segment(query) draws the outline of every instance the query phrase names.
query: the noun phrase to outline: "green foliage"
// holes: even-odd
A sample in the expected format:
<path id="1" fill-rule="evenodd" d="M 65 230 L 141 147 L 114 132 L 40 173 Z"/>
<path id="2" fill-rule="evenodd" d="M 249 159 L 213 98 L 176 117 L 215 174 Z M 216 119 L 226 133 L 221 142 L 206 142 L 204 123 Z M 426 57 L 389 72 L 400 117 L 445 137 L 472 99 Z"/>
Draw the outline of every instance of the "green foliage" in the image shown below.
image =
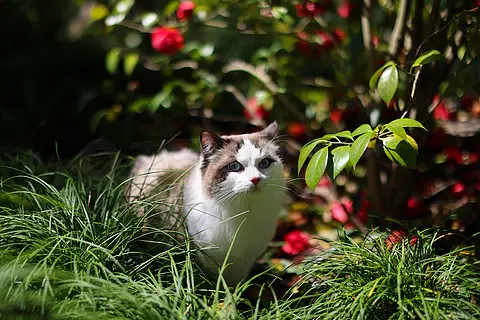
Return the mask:
<path id="1" fill-rule="evenodd" d="M 320 180 L 325 171 L 327 164 L 329 152 L 328 147 L 324 147 L 315 153 L 306 169 L 306 173 L 305 177 L 307 185 L 313 190 L 316 186 Z"/>
<path id="2" fill-rule="evenodd" d="M 405 118 L 400 118 L 386 124 L 377 126 L 375 130 L 372 130 L 371 126 L 367 124 L 360 125 L 353 133 L 347 131 L 343 131 L 336 134 L 328 134 L 312 141 L 307 144 L 301 149 L 298 164 L 299 172 L 305 163 L 308 157 L 315 149 L 318 145 L 323 146 L 321 150 L 316 152 L 308 164 L 305 176 L 306 182 L 313 191 L 326 170 L 329 176 L 334 180 L 338 175 L 342 171 L 349 166 L 355 168 L 357 164 L 368 147 L 374 148 L 377 140 L 382 141 L 383 149 L 387 157 L 393 162 L 399 165 L 413 169 L 417 167 L 418 147 L 416 142 L 411 136 L 407 134 L 405 128 L 421 128 L 426 130 L 424 126 L 419 122 L 413 119 Z"/>
<path id="3" fill-rule="evenodd" d="M 441 53 L 437 50 L 430 50 L 419 57 L 415 60 L 411 67 L 411 70 L 416 67 L 430 63 L 434 61 L 442 59 Z"/>
<path id="4" fill-rule="evenodd" d="M 382 73 L 379 79 L 377 88 L 380 96 L 385 103 L 389 104 L 396 92 L 398 87 L 398 75 L 397 66 L 393 65 L 386 68 Z"/>
<path id="5" fill-rule="evenodd" d="M 472 260 L 470 255 L 472 248 L 464 248 L 438 255 L 434 248 L 442 236 L 434 233 L 424 232 L 407 236 L 396 231 L 388 235 L 376 232 L 368 235 L 360 244 L 347 236 L 345 241 L 331 243 L 331 249 L 323 252 L 318 256 L 303 264 L 304 279 L 298 283 L 295 290 L 301 290 L 298 294 L 292 294 L 296 299 L 291 299 L 292 312 L 298 319 L 309 319 L 321 315 L 322 319 L 472 319 L 480 317 L 478 276 L 480 271 L 478 261 Z"/>
<path id="6" fill-rule="evenodd" d="M 301 265 L 302 280 L 283 297 L 276 297 L 265 307 L 260 308 L 260 300 L 248 302 L 242 298 L 243 292 L 253 285 L 251 280 L 243 283 L 233 290 L 228 290 L 220 277 L 215 288 L 195 263 L 196 249 L 188 238 L 179 238 L 180 234 L 159 227 L 147 226 L 143 223 L 157 214 L 164 215 L 172 208 L 162 205 L 162 194 L 167 195 L 169 185 L 154 197 L 125 204 L 123 192 L 131 159 L 121 159 L 117 156 L 100 155 L 90 158 L 83 158 L 64 165 L 53 165 L 60 170 L 47 171 L 34 157 L 21 157 L 3 161 L 0 188 L 0 318 L 5 319 L 35 319 L 41 317 L 51 319 L 302 319 L 318 318 L 327 319 L 384 319 L 393 318 L 472 319 L 480 314 L 478 303 L 480 296 L 478 284 L 479 266 L 470 255 L 470 247 L 438 255 L 433 248 L 440 236 L 421 233 L 406 239 L 372 233 L 359 243 L 347 237 L 345 242 L 332 243 L 332 249 L 324 251 Z M 347 146 L 338 146 L 329 155 L 325 145 L 316 155 L 322 166 L 327 158 L 344 163 L 348 155 Z M 143 210 L 144 216 L 137 217 L 138 210 Z M 268 290 L 266 286 L 260 286 L 260 292 Z M 346 140 L 351 135 L 342 133 Z M 318 165 L 313 169 L 322 170 Z"/>

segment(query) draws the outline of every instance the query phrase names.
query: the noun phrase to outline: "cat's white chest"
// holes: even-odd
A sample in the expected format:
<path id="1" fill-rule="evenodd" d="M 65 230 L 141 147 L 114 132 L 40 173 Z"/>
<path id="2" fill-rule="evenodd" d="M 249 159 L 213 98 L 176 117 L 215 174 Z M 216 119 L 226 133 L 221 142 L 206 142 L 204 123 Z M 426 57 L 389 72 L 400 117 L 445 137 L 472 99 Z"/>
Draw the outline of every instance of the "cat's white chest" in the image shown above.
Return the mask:
<path id="1" fill-rule="evenodd" d="M 191 175 L 184 189 L 186 222 L 189 233 L 208 256 L 200 255 L 202 264 L 208 268 L 210 272 L 215 272 L 218 267 L 222 265 L 229 250 L 229 260 L 231 264 L 227 269 L 224 275 L 228 282 L 234 284 L 247 276 L 248 272 L 258 256 L 266 249 L 269 240 L 274 236 L 278 215 L 283 206 L 284 188 L 266 186 L 249 194 L 241 195 L 234 199 L 227 205 L 220 205 L 215 201 L 204 196 L 201 183 Z"/>

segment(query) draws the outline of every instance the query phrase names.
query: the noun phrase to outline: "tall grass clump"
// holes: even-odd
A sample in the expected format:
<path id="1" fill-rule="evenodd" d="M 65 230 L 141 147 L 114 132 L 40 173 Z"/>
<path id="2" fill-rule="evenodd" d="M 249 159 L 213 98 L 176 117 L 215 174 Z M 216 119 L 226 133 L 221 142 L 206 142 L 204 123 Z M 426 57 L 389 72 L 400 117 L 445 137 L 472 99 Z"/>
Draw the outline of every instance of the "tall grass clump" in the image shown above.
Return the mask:
<path id="1" fill-rule="evenodd" d="M 303 264 L 303 280 L 298 283 L 300 294 L 290 296 L 290 300 L 281 306 L 284 312 L 288 309 L 299 319 L 478 319 L 480 315 L 480 285 L 479 280 L 480 264 L 472 258 L 473 248 L 469 247 L 454 250 L 441 254 L 436 253 L 435 245 L 441 237 L 438 233 L 420 232 L 409 237 L 394 231 L 388 237 L 379 233 L 369 235 L 360 244 L 347 237 L 346 241 L 332 243 L 331 249 L 308 261 Z"/>
<path id="2" fill-rule="evenodd" d="M 358 243 L 347 236 L 345 241 L 331 243 L 331 248 L 301 264 L 301 280 L 283 296 L 278 296 L 267 284 L 252 288 L 254 280 L 245 281 L 236 288 L 228 288 L 221 276 L 217 279 L 208 278 L 197 265 L 195 246 L 184 232 L 168 230 L 161 225 L 149 223 L 157 215 L 172 213 L 171 186 L 160 188 L 155 196 L 127 203 L 124 193 L 132 160 L 104 154 L 76 160 L 68 164 L 56 163 L 45 165 L 31 155 L 1 159 L 0 167 L 0 319 L 257 319 L 474 319 L 480 317 L 479 265 L 468 247 L 440 253 L 436 247 L 441 235 L 433 232 L 419 232 L 409 237 L 396 233 L 386 236 L 373 232 Z M 245 299 L 247 289 L 270 294 L 271 299 L 266 302 L 256 298 Z"/>
<path id="3" fill-rule="evenodd" d="M 81 159 L 72 164 L 56 166 L 56 171 L 42 174 L 41 164 L 29 156 L 3 160 L 0 184 L 0 318 L 5 319 L 131 319 L 178 319 L 185 318 L 218 319 L 219 314 L 230 319 L 239 316 L 236 306 L 240 299 L 241 289 L 231 293 L 220 279 L 218 287 L 210 283 L 195 263 L 195 250 L 188 237 L 179 237 L 171 231 L 145 224 L 146 220 L 159 213 L 155 208 L 164 208 L 160 189 L 154 198 L 129 203 L 125 201 L 124 190 L 131 161 L 114 156 L 102 155 L 85 159 Z M 141 209 L 143 216 L 136 215 Z"/>

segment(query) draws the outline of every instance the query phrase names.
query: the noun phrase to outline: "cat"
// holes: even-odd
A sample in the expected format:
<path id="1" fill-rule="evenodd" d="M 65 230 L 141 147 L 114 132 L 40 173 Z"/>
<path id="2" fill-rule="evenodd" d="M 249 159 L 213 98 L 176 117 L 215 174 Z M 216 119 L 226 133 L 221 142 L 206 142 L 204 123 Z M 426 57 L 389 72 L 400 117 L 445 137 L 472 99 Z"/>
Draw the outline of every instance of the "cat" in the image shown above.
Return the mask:
<path id="1" fill-rule="evenodd" d="M 279 154 L 279 146 L 275 140 L 278 129 L 278 123 L 274 122 L 266 128 L 256 133 L 220 136 L 208 130 L 202 130 L 200 137 L 201 151 L 199 155 L 188 149 L 172 152 L 164 150 L 156 156 L 144 156 L 138 157 L 132 171 L 133 182 L 128 194 L 130 202 L 146 192 L 151 192 L 157 183 L 165 177 L 165 170 L 190 168 L 183 177 L 183 206 L 182 214 L 187 231 L 200 249 L 199 260 L 207 273 L 217 275 L 225 260 L 227 265 L 222 275 L 229 286 L 235 286 L 242 280 L 246 279 L 257 258 L 262 254 L 275 233 L 277 218 L 284 204 L 286 185 L 283 173 L 283 164 Z M 141 190 L 139 186 L 140 180 L 145 181 L 146 188 Z"/>

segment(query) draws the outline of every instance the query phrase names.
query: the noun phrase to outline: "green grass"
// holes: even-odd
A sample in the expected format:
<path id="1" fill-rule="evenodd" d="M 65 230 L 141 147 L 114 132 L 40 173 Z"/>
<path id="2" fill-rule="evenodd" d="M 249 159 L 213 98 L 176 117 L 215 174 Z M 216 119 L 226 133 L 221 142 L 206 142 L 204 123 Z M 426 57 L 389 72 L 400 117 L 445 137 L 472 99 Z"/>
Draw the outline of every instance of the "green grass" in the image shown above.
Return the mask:
<path id="1" fill-rule="evenodd" d="M 131 160 L 109 155 L 100 155 L 76 160 L 71 163 L 46 165 L 30 155 L 2 159 L 0 172 L 0 319 L 473 319 L 479 316 L 479 266 L 464 248 L 441 254 L 435 251 L 436 234 L 419 233 L 415 246 L 402 242 L 388 249 L 382 236 L 370 238 L 360 244 L 350 240 L 331 244 L 335 250 L 325 252 L 302 265 L 304 278 L 283 297 L 277 297 L 267 284 L 260 286 L 249 280 L 233 290 L 228 290 L 222 278 L 209 280 L 195 262 L 196 251 L 192 242 L 158 226 L 144 227 L 145 219 L 157 214 L 155 208 L 166 208 L 161 196 L 129 204 L 125 203 L 123 192 Z M 256 286 L 260 292 L 269 292 L 272 297 L 268 306 L 255 299 L 245 300 L 244 292 Z M 141 209 L 146 213 L 141 218 L 135 214 Z"/>

